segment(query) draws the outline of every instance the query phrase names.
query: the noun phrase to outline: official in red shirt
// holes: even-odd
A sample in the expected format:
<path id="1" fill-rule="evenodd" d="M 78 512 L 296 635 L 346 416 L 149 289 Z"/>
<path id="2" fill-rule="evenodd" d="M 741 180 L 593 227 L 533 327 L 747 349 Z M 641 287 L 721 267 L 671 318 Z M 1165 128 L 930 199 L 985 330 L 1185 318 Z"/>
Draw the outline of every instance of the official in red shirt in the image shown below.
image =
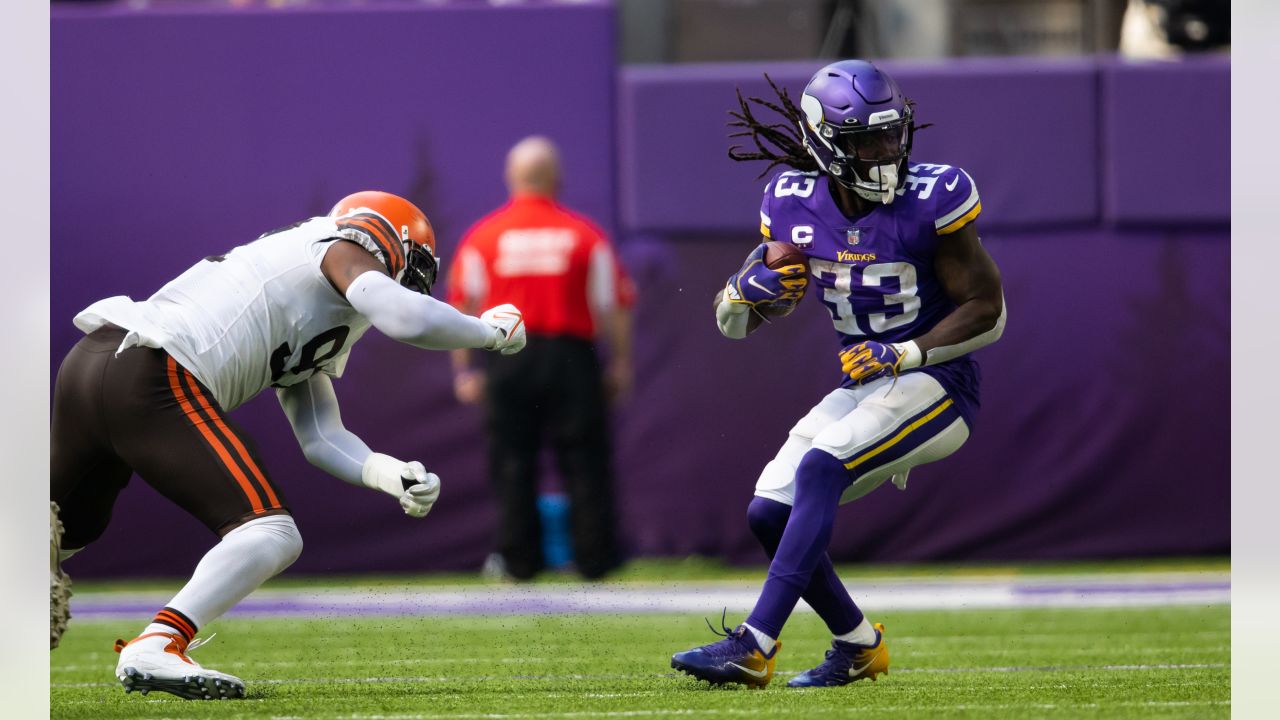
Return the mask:
<path id="1" fill-rule="evenodd" d="M 460 402 L 485 404 L 490 453 L 489 473 L 501 503 L 498 548 L 507 576 L 529 580 L 544 567 L 538 509 L 538 458 L 544 437 L 551 442 L 570 505 L 570 525 L 575 562 L 580 573 L 590 579 L 601 577 L 621 562 L 616 536 L 607 401 L 623 397 L 631 386 L 629 309 L 635 293 L 604 232 L 590 220 L 556 203 L 561 173 L 557 149 L 547 138 L 529 137 L 516 144 L 508 154 L 505 175 L 510 201 L 471 227 L 458 247 L 448 282 L 448 301 L 463 311 L 508 302 L 522 309 L 529 340 L 523 353 L 486 359 L 483 371 L 473 366 L 470 352 L 454 352 L 455 392 Z M 609 363 L 603 368 L 595 346 L 600 335 L 607 342 Z"/>

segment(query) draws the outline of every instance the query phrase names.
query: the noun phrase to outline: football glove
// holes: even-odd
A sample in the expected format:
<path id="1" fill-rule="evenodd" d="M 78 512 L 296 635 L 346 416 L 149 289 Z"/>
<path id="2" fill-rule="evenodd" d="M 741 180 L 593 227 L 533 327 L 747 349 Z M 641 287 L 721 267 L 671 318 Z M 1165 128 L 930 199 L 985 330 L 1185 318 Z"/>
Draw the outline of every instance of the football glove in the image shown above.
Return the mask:
<path id="1" fill-rule="evenodd" d="M 425 516 L 431 509 L 439 496 L 441 484 L 438 475 L 426 471 L 424 466 L 418 461 L 404 462 L 382 453 L 371 453 L 364 463 L 362 469 L 362 482 L 366 486 L 383 491 L 397 498 L 404 512 L 412 517 L 419 518 Z"/>
<path id="2" fill-rule="evenodd" d="M 869 340 L 847 346 L 838 354 L 842 364 L 842 372 L 857 384 L 864 384 L 886 376 L 897 376 L 900 371 L 905 369 L 903 361 L 907 354 L 907 347 L 899 344 L 884 344 Z"/>
<path id="3" fill-rule="evenodd" d="M 776 270 L 768 268 L 764 263 L 765 245 L 761 243 L 748 255 L 741 269 L 728 279 L 724 295 L 730 303 L 743 304 L 756 308 L 767 305 L 783 305 L 797 303 L 807 289 L 808 277 L 802 264 L 788 265 Z"/>
<path id="4" fill-rule="evenodd" d="M 406 489 L 399 499 L 399 503 L 406 514 L 415 518 L 420 518 L 429 513 L 439 496 L 441 487 L 440 479 L 436 474 L 427 472 L 420 463 L 414 462 L 408 465 L 414 469 L 415 475 L 413 483 L 405 479 Z"/>
<path id="5" fill-rule="evenodd" d="M 485 346 L 486 350 L 497 350 L 504 355 L 515 354 L 525 347 L 527 339 L 521 311 L 511 304 L 503 304 L 487 310 L 480 316 L 480 320 L 493 328 L 497 331 Z"/>

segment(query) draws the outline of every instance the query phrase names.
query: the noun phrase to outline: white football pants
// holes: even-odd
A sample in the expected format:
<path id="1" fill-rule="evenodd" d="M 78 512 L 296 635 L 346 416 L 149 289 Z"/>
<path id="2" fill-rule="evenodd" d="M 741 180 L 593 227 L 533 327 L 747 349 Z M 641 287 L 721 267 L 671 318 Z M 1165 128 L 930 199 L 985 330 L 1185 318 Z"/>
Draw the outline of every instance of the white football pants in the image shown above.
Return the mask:
<path id="1" fill-rule="evenodd" d="M 922 372 L 911 372 L 896 378 L 888 377 L 857 387 L 836 389 L 826 396 L 790 430 L 788 438 L 773 460 L 765 466 L 756 484 L 755 495 L 790 505 L 794 504 L 796 470 L 803 456 L 811 449 L 820 449 L 843 461 L 857 479 L 841 495 L 840 504 L 848 503 L 865 495 L 896 474 L 904 478 L 910 468 L 942 459 L 957 450 L 969 436 L 969 429 L 938 381 Z"/>

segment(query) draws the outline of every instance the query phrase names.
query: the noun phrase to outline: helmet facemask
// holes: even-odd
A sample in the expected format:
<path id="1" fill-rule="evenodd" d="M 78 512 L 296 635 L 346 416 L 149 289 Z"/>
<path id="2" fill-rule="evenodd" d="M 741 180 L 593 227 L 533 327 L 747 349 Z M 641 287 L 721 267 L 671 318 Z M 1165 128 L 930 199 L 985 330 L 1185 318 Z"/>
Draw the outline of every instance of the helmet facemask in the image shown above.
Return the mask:
<path id="1" fill-rule="evenodd" d="M 404 242 L 406 250 L 406 266 L 400 279 L 400 284 L 408 289 L 416 291 L 429 296 L 438 272 L 438 263 L 429 248 L 411 241 Z"/>
<path id="2" fill-rule="evenodd" d="M 827 154 L 831 159 L 822 167 L 836 182 L 868 201 L 889 205 L 895 199 L 897 190 L 905 181 L 905 164 L 910 152 L 913 135 L 913 113 L 908 105 L 901 116 L 895 109 L 872 115 L 873 123 L 865 126 L 847 124 L 841 125 L 820 121 L 816 132 L 805 133 L 811 154 L 822 164 L 822 154 Z M 814 135 L 827 152 L 819 154 L 812 145 Z M 883 122 L 876 122 L 878 116 L 886 116 Z"/>

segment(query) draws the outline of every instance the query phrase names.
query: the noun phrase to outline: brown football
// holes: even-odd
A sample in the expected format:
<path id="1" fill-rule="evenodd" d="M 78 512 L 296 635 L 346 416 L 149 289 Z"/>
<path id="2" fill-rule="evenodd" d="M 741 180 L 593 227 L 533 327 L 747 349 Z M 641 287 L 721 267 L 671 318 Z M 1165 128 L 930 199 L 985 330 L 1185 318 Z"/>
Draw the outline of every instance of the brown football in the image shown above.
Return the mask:
<path id="1" fill-rule="evenodd" d="M 777 269 L 790 265 L 798 264 L 804 266 L 808 272 L 807 258 L 800 250 L 790 243 L 778 241 L 770 241 L 765 243 L 764 264 L 771 269 Z M 795 303 L 774 307 L 766 306 L 759 308 L 759 314 L 753 312 L 748 322 L 748 328 L 753 331 L 762 321 L 761 315 L 770 320 L 778 319 L 789 315 L 799 303 L 798 299 Z"/>
<path id="2" fill-rule="evenodd" d="M 764 264 L 771 269 L 777 269 L 788 265 L 797 264 L 807 267 L 807 259 L 803 252 L 793 245 L 789 243 L 778 241 L 770 241 L 765 243 Z"/>

